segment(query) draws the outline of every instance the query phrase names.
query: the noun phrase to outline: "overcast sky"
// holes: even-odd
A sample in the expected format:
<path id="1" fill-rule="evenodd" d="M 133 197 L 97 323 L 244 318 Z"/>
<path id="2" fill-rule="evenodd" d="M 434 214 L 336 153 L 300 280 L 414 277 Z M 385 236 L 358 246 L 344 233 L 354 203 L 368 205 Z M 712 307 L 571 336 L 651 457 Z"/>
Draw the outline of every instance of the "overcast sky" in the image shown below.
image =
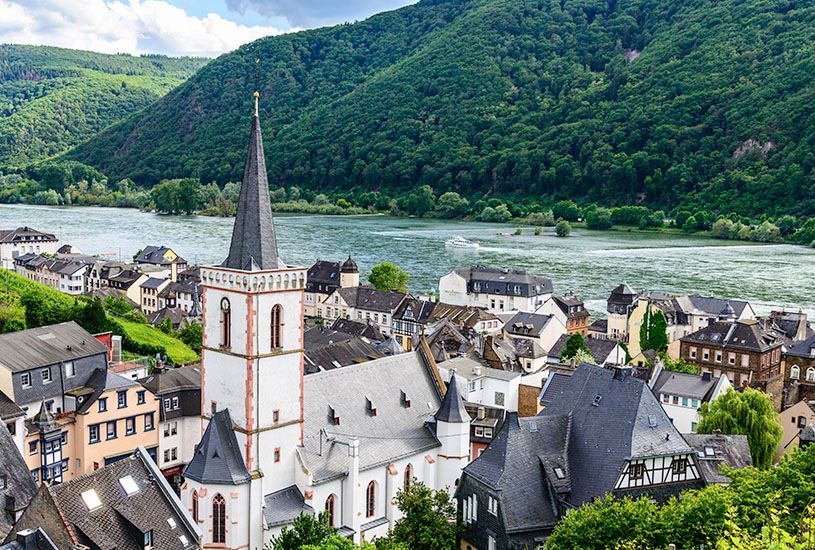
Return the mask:
<path id="1" fill-rule="evenodd" d="M 215 56 L 263 36 L 363 19 L 375 13 L 404 6 L 416 0 L 0 0 L 0 43 L 49 45 L 111 53 L 158 53 L 173 55 Z"/>

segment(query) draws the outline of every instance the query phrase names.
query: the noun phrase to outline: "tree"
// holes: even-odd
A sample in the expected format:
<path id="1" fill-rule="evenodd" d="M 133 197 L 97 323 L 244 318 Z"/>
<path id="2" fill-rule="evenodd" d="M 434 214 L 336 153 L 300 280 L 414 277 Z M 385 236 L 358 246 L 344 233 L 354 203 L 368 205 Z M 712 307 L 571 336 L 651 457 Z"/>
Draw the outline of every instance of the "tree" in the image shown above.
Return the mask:
<path id="1" fill-rule="evenodd" d="M 697 433 L 711 433 L 717 429 L 726 434 L 747 434 L 754 465 L 759 468 L 767 468 L 771 466 L 776 448 L 783 435 L 783 431 L 778 421 L 770 396 L 760 391 L 746 387 L 742 393 L 730 389 L 711 402 L 702 404 L 700 411 L 700 421 L 697 427 Z"/>
<path id="2" fill-rule="evenodd" d="M 455 547 L 457 532 L 455 520 L 456 516 L 456 507 L 446 490 L 433 491 L 420 482 L 414 481 L 407 490 L 400 489 L 397 493 L 396 502 L 399 509 L 403 514 L 402 519 L 398 521 L 388 537 L 393 542 L 403 544 L 412 550 L 448 550 Z"/>
<path id="3" fill-rule="evenodd" d="M 405 271 L 389 262 L 385 262 L 374 267 L 368 277 L 368 281 L 376 288 L 380 290 L 386 290 L 402 292 L 406 292 L 406 287 L 409 277 Z"/>
<path id="4" fill-rule="evenodd" d="M 599 207 L 589 211 L 586 215 L 585 220 L 587 228 L 603 230 L 612 228 L 611 212 L 608 208 Z"/>
<path id="5" fill-rule="evenodd" d="M 571 226 L 569 222 L 565 220 L 560 220 L 557 224 L 555 228 L 555 232 L 558 237 L 569 237 L 571 230 Z"/>
<path id="6" fill-rule="evenodd" d="M 576 332 L 567 339 L 565 348 L 561 353 L 560 357 L 561 361 L 568 360 L 572 358 L 581 350 L 590 355 L 591 353 L 582 335 L 578 332 Z"/>
<path id="7" fill-rule="evenodd" d="M 263 549 L 267 550 L 298 550 L 309 545 L 319 547 L 337 534 L 337 529 L 329 526 L 328 521 L 328 512 L 323 512 L 317 517 L 301 513 L 293 522 L 292 527 L 284 526 L 278 536 L 274 537 Z"/>
<path id="8" fill-rule="evenodd" d="M 682 359 L 673 360 L 665 353 L 660 354 L 665 370 L 675 372 L 690 374 L 699 374 L 700 370 L 700 366 Z"/>
<path id="9" fill-rule="evenodd" d="M 196 178 L 184 178 L 179 181 L 178 210 L 188 215 L 192 214 L 199 208 L 202 194 L 202 187 L 200 181 Z"/>
<path id="10" fill-rule="evenodd" d="M 685 221 L 681 227 L 683 232 L 688 233 L 694 233 L 697 229 L 697 222 L 695 216 L 689 216 Z"/>
<path id="11" fill-rule="evenodd" d="M 577 221 L 581 214 L 580 208 L 571 200 L 566 200 L 558 202 L 552 209 L 552 212 L 555 218 L 561 218 L 568 221 Z"/>
<path id="12" fill-rule="evenodd" d="M 85 305 L 80 310 L 76 320 L 79 325 L 92 334 L 97 334 L 110 330 L 109 324 L 105 310 L 101 300 L 97 297 L 92 300 Z"/>
<path id="13" fill-rule="evenodd" d="M 415 202 L 415 208 L 413 213 L 417 216 L 422 217 L 428 213 L 433 211 L 435 207 L 436 199 L 432 188 L 428 185 L 423 185 L 417 189 L 417 193 L 414 195 L 416 199 Z"/>
<path id="14" fill-rule="evenodd" d="M 646 310 L 645 317 L 640 328 L 640 350 L 653 350 L 658 352 L 666 350 L 668 345 L 667 328 L 667 322 L 662 312 L 658 309 L 652 312 L 650 304 Z"/>
<path id="15" fill-rule="evenodd" d="M 171 334 L 173 330 L 172 322 L 169 317 L 165 317 L 163 320 L 158 323 L 157 328 L 166 334 Z"/>
<path id="16" fill-rule="evenodd" d="M 192 349 L 200 354 L 202 347 L 203 331 L 201 323 L 192 323 L 179 330 L 179 339 Z"/>
<path id="17" fill-rule="evenodd" d="M 447 192 L 440 196 L 436 204 L 435 210 L 437 215 L 441 218 L 459 218 L 466 215 L 469 207 L 469 203 L 467 199 L 461 197 L 457 192 Z"/>

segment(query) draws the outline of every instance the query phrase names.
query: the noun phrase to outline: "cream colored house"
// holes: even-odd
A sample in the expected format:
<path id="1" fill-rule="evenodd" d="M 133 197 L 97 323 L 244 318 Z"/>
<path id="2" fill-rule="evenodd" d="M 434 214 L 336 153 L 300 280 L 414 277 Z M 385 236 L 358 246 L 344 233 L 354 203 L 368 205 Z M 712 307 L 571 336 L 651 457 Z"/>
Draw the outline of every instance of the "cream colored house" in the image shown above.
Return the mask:
<path id="1" fill-rule="evenodd" d="M 799 447 L 798 437 L 801 432 L 815 416 L 815 412 L 807 400 L 802 400 L 791 407 L 777 414 L 777 418 L 784 432 L 775 453 L 775 462 L 779 461 L 781 456 L 792 452 Z"/>

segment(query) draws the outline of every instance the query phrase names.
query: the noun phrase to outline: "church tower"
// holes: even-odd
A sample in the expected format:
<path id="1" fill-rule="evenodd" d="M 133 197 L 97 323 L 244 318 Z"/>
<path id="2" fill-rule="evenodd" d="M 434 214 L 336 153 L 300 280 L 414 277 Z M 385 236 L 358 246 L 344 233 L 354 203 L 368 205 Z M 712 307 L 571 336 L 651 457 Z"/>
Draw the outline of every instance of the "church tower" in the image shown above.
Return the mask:
<path id="1" fill-rule="evenodd" d="M 295 477 L 295 449 L 303 440 L 303 302 L 306 268 L 288 266 L 279 259 L 271 207 L 257 104 L 255 92 L 255 111 L 233 233 L 227 258 L 221 265 L 202 267 L 203 307 L 202 392 L 203 433 L 218 411 L 229 410 L 227 415 L 218 414 L 218 421 L 231 423 L 237 450 L 250 479 L 246 497 L 250 502 L 236 502 L 243 499 L 244 491 L 231 492 L 226 498 L 226 529 L 238 531 L 224 542 L 229 549 L 247 544 L 252 548 L 261 548 L 263 495 L 293 485 Z M 207 494 L 207 487 L 202 485 L 197 490 L 199 501 L 196 506 L 208 511 L 209 503 L 200 498 L 201 488 Z M 199 447 L 194 460 L 208 460 L 214 457 L 197 456 L 206 451 Z M 208 540 L 206 528 L 204 544 L 222 542 Z M 214 449 L 211 454 L 224 458 Z M 239 510 L 249 510 L 248 517 Z"/>

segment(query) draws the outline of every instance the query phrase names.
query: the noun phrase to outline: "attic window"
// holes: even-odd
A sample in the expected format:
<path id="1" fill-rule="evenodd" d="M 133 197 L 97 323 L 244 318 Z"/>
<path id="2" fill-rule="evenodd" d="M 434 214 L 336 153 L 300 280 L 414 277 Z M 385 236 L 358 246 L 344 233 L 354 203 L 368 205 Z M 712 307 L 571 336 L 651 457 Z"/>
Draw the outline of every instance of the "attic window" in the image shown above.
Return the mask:
<path id="1" fill-rule="evenodd" d="M 401 390 L 401 404 L 406 408 L 410 408 L 410 400 L 407 395 L 405 391 Z"/>
<path id="2" fill-rule="evenodd" d="M 367 411 L 370 416 L 376 416 L 376 408 L 374 404 L 371 399 L 367 398 L 366 399 L 366 405 Z"/>
<path id="3" fill-rule="evenodd" d="M 599 394 L 596 394 L 592 403 L 593 406 L 599 406 L 600 400 L 601 402 L 602 396 Z"/>
<path id="4" fill-rule="evenodd" d="M 176 523 L 174 519 L 172 518 L 168 518 L 167 521 L 171 529 L 175 529 L 176 525 Z"/>
<path id="5" fill-rule="evenodd" d="M 118 480 L 127 495 L 129 496 L 138 492 L 139 488 L 135 481 L 130 474 Z"/>
<path id="6" fill-rule="evenodd" d="M 85 504 L 91 512 L 92 511 L 100 507 L 101 507 L 102 503 L 94 489 L 91 489 L 80 494 Z"/>
<path id="7" fill-rule="evenodd" d="M 340 423 L 340 419 L 335 410 L 333 407 L 329 406 L 329 422 L 330 422 L 335 425 L 339 425 Z"/>
<path id="8" fill-rule="evenodd" d="M 182 545 L 187 546 L 188 544 L 188 540 L 186 536 L 185 535 L 181 535 L 180 534 L 179 539 Z"/>
<path id="9" fill-rule="evenodd" d="M 656 416 L 654 415 L 648 415 L 648 424 L 650 427 L 654 427 L 657 425 Z"/>
<path id="10" fill-rule="evenodd" d="M 565 474 L 561 467 L 555 467 L 553 470 L 555 475 L 558 480 L 564 480 L 565 478 Z"/>
<path id="11" fill-rule="evenodd" d="M 713 456 L 715 455 L 715 451 L 713 446 L 709 445 L 705 446 L 705 456 Z"/>

